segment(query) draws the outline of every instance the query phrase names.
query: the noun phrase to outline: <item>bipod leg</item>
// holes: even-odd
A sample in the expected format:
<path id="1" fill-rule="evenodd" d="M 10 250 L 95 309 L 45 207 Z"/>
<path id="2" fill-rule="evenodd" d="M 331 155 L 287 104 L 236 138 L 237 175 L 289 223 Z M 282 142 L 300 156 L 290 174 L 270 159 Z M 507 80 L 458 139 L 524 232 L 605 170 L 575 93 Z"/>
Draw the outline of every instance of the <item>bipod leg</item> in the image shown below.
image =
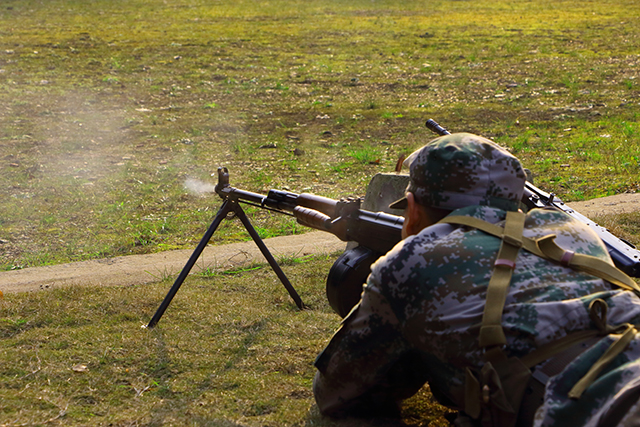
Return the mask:
<path id="1" fill-rule="evenodd" d="M 185 265 L 175 282 L 147 326 L 149 329 L 154 327 L 158 322 L 170 304 L 173 298 L 186 278 L 199 257 L 207 245 L 217 228 L 228 213 L 234 210 L 230 201 L 229 200 L 225 200 L 205 234 Z"/>
<path id="2" fill-rule="evenodd" d="M 244 212 L 240 206 L 236 204 L 233 209 L 242 222 L 248 232 L 266 259 L 271 267 L 278 277 L 300 310 L 304 309 L 305 307 L 300 297 L 266 246 L 252 225 Z"/>

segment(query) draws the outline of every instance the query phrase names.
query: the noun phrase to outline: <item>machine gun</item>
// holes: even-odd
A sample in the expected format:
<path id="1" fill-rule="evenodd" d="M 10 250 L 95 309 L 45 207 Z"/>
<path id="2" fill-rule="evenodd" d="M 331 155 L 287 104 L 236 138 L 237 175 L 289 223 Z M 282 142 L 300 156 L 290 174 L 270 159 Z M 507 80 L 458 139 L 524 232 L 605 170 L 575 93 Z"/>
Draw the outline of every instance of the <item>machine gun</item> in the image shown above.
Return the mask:
<path id="1" fill-rule="evenodd" d="M 221 166 L 218 170 L 218 183 L 215 188 L 216 193 L 223 199 L 223 203 L 212 223 L 147 326 L 152 329 L 158 322 L 223 219 L 232 213 L 239 218 L 298 307 L 303 310 L 304 305 L 299 296 L 251 224 L 240 204 L 246 204 L 295 217 L 300 224 L 333 234 L 345 242 L 357 242 L 356 246 L 345 251 L 335 262 L 331 268 L 327 279 L 326 292 L 331 307 L 342 317 L 346 316 L 359 299 L 372 263 L 401 240 L 401 232 L 404 219 L 399 216 L 360 209 L 361 199 L 348 199 L 336 200 L 307 193 L 297 194 L 285 191 L 271 190 L 265 195 L 238 189 L 230 186 L 228 169 Z M 527 181 L 522 201 L 529 209 L 551 207 L 561 210 L 593 229 L 604 242 L 616 266 L 630 276 L 640 277 L 640 252 L 631 244 L 613 235 L 606 229 L 570 208 L 552 193 L 546 193 Z M 428 120 L 426 126 L 440 135 L 446 135 L 450 133 L 434 121 Z"/>
<path id="2" fill-rule="evenodd" d="M 371 212 L 360 208 L 361 199 L 354 198 L 337 200 L 306 193 L 300 194 L 277 190 L 271 190 L 265 195 L 238 189 L 230 186 L 228 169 L 221 166 L 218 170 L 218 183 L 215 188 L 216 192 L 224 201 L 216 216 L 160 306 L 147 326 L 152 329 L 160 319 L 223 219 L 231 213 L 238 217 L 298 307 L 303 310 L 304 305 L 299 296 L 251 224 L 240 204 L 251 205 L 279 213 L 295 217 L 300 224 L 320 230 L 332 233 L 345 242 L 356 242 L 360 245 L 347 256 L 342 255 L 341 260 L 350 264 L 357 262 L 360 267 L 349 275 L 348 281 L 360 285 L 348 287 L 327 286 L 327 296 L 334 310 L 344 317 L 359 298 L 363 281 L 371 264 L 380 256 L 388 251 L 401 240 L 401 231 L 404 218 L 380 212 Z"/>

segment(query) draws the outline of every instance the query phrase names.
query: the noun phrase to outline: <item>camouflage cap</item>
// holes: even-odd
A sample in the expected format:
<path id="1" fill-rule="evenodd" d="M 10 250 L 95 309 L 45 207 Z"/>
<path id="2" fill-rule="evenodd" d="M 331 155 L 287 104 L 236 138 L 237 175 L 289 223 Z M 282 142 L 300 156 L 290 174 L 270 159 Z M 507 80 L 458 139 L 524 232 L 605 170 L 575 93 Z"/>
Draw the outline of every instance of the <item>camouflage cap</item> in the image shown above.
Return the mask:
<path id="1" fill-rule="evenodd" d="M 483 137 L 467 133 L 458 133 L 438 138 L 411 154 L 403 163 L 410 168 L 410 181 L 406 191 L 414 194 L 417 202 L 421 205 L 451 210 L 473 205 L 485 205 L 513 211 L 518 209 L 525 185 L 525 173 L 518 159 L 495 143 Z M 407 206 L 406 197 L 390 204 L 390 208 L 403 209 Z"/>

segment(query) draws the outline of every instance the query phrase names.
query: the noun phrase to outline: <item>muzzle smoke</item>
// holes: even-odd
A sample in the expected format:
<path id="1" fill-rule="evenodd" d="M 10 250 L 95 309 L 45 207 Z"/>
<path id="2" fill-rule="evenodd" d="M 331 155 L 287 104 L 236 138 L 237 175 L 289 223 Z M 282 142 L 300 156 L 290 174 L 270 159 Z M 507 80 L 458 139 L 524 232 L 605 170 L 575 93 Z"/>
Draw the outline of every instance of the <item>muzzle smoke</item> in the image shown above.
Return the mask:
<path id="1" fill-rule="evenodd" d="M 206 195 L 206 194 L 215 192 L 215 185 L 192 178 L 188 178 L 184 184 L 185 189 L 191 193 L 195 195 L 202 196 Z"/>

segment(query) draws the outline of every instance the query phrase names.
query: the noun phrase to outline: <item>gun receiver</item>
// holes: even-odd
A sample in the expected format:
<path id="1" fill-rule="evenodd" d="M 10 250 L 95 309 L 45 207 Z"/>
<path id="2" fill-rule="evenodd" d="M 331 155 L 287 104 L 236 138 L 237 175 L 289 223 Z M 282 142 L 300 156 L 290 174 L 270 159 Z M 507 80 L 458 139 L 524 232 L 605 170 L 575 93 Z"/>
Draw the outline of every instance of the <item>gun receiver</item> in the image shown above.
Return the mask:
<path id="1" fill-rule="evenodd" d="M 588 226 L 599 236 L 606 246 L 609 253 L 616 266 L 628 275 L 634 277 L 640 277 L 640 251 L 635 246 L 628 242 L 615 236 L 605 228 L 592 221 L 588 218 L 568 206 L 554 194 L 545 192 L 531 183 L 526 181 L 522 201 L 525 206 L 529 209 L 536 208 L 546 208 L 551 207 L 562 211 L 575 219 L 584 223 Z M 451 133 L 430 118 L 425 124 L 426 127 L 441 136 L 448 135 Z"/>

